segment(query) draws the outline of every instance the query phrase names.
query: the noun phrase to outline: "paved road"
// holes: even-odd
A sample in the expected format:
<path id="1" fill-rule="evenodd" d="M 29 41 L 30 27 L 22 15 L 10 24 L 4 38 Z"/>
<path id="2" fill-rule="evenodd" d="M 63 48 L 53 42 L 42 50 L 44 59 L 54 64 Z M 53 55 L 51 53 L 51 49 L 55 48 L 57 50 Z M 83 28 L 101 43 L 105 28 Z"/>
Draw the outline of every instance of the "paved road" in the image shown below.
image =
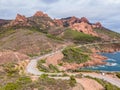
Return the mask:
<path id="1" fill-rule="evenodd" d="M 36 58 L 31 60 L 27 66 L 26 71 L 26 73 L 29 73 L 35 75 L 47 74 L 52 75 L 53 74 L 57 75 L 61 75 L 63 73 L 48 73 L 42 72 L 37 69 L 37 61 L 39 60 L 47 57 L 53 55 L 62 51 L 65 47 L 64 48 L 54 52 L 52 52 L 48 54 L 37 57 Z M 112 84 L 117 86 L 120 87 L 120 80 L 115 78 L 105 76 L 101 75 L 85 74 L 83 75 L 86 75 L 97 78 L 103 79 L 111 83 Z M 92 43 L 94 44 L 90 44 L 75 46 L 78 47 L 87 46 L 92 45 L 99 44 L 97 43 Z M 107 42 L 107 44 L 108 44 L 108 43 Z M 67 77 L 67 79 L 68 79 L 68 78 Z"/>
<path id="2" fill-rule="evenodd" d="M 112 77 L 113 76 L 103 75 L 99 74 L 87 73 L 83 73 L 83 75 L 88 76 L 92 76 L 90 77 L 102 79 L 114 85 L 115 85 L 120 88 L 120 79 Z"/>
<path id="3" fill-rule="evenodd" d="M 37 57 L 34 59 L 30 60 L 30 61 L 26 68 L 26 73 L 32 74 L 35 75 L 40 75 L 45 73 L 46 72 L 42 72 L 38 70 L 37 65 L 37 61 L 45 58 L 49 56 L 53 55 L 62 51 L 64 49 L 59 50 L 54 52 L 48 53 L 50 54 L 43 55 L 39 57 Z M 49 74 L 53 74 L 52 73 L 49 73 Z M 55 74 L 57 73 L 53 73 L 54 74 Z M 48 74 L 47 72 L 46 74 Z M 60 74 L 60 73 L 59 72 L 59 74 Z"/>
<path id="4" fill-rule="evenodd" d="M 35 58 L 31 60 L 27 66 L 26 71 L 28 73 L 36 75 L 40 75 L 44 73 L 45 72 L 40 72 L 37 68 L 37 61 L 39 60 L 47 57 L 53 55 L 62 51 L 63 50 L 64 50 L 64 48 L 67 46 L 64 46 L 63 49 L 57 50 L 57 51 L 52 52 L 48 54 L 43 55 Z M 102 44 L 100 43 L 94 43 L 90 44 L 87 44 L 75 46 L 78 48 L 78 47 L 87 46 L 99 44 Z M 113 43 L 120 43 L 118 42 L 110 42 Z M 107 44 L 109 43 L 104 43 Z"/>

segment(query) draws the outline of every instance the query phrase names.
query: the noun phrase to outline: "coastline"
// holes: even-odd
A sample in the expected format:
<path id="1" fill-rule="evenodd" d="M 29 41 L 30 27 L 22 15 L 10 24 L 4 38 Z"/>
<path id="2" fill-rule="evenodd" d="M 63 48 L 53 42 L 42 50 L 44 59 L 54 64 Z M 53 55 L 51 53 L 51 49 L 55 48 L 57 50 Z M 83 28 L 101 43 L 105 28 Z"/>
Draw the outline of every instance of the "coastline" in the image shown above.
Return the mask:
<path id="1" fill-rule="evenodd" d="M 105 46 L 105 47 L 101 49 L 91 48 L 92 54 L 90 56 L 91 58 L 92 59 L 84 63 L 79 64 L 73 63 L 74 64 L 69 64 L 67 63 L 63 66 L 65 70 L 74 70 L 80 68 L 94 66 L 101 65 L 105 65 L 107 62 L 104 61 L 108 59 L 108 58 L 100 54 L 101 53 L 109 53 L 120 52 L 120 48 L 118 44 L 118 46 L 114 45 L 107 45 L 109 46 Z"/>

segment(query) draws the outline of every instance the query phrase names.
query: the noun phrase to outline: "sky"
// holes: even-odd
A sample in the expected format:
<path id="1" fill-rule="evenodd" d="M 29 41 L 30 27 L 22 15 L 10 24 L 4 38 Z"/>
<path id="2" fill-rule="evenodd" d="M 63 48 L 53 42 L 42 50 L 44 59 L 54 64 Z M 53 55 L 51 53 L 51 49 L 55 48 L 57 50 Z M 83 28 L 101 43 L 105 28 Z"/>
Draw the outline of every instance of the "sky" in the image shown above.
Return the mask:
<path id="1" fill-rule="evenodd" d="M 14 19 L 17 13 L 24 15 L 28 17 L 33 15 L 36 11 L 42 11 L 48 14 L 50 17 L 55 18 L 62 18 L 71 16 L 75 16 L 81 18 L 79 17 L 83 17 L 83 16 L 88 18 L 90 22 L 95 23 L 93 22 L 98 22 L 98 21 L 102 23 L 103 25 L 104 26 L 112 30 L 120 33 L 120 0 L 0 0 L 0 19 Z"/>

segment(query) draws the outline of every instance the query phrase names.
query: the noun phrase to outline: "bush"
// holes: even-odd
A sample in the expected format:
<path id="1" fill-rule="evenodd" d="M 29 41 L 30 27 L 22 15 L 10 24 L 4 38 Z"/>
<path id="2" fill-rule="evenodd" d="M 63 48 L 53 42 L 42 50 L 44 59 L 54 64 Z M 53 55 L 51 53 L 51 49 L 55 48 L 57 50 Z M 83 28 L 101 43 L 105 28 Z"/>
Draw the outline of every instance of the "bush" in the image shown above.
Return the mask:
<path id="1" fill-rule="evenodd" d="M 12 76 L 19 73 L 18 72 L 18 71 L 15 67 L 15 63 L 14 63 L 10 62 L 12 63 L 7 63 L 3 65 L 3 68 L 5 72 L 6 72 L 8 76 Z"/>
<path id="2" fill-rule="evenodd" d="M 120 88 L 116 87 L 118 86 L 112 85 L 112 84 L 101 79 L 89 77 L 88 75 L 88 78 L 91 78 L 95 80 L 102 85 L 105 89 L 106 90 L 120 90 Z"/>
<path id="3" fill-rule="evenodd" d="M 20 85 L 16 83 L 7 83 L 4 87 L 0 88 L 0 90 L 20 90 Z"/>
<path id="4" fill-rule="evenodd" d="M 78 64 L 88 61 L 90 58 L 88 54 L 86 54 L 82 51 L 81 50 L 80 48 L 68 47 L 66 48 L 61 52 L 64 54 L 64 58 L 63 61 L 70 63 L 77 63 Z"/>
<path id="5" fill-rule="evenodd" d="M 57 36 L 51 35 L 53 34 L 47 34 L 46 36 L 49 38 L 56 40 L 62 41 L 63 39 Z"/>
<path id="6" fill-rule="evenodd" d="M 64 34 L 63 38 L 70 40 L 72 40 L 77 43 L 85 43 L 92 42 L 100 40 L 100 38 L 90 35 L 82 33 L 83 32 L 74 31 L 76 30 L 67 29 Z"/>
<path id="7" fill-rule="evenodd" d="M 29 78 L 31 77 L 24 76 L 22 77 L 20 77 L 17 81 L 18 84 L 24 84 L 22 85 L 29 83 L 31 83 L 33 81 Z"/>
<path id="8" fill-rule="evenodd" d="M 119 79 L 120 77 L 120 72 L 117 72 L 116 75 Z"/>
<path id="9" fill-rule="evenodd" d="M 70 83 L 69 83 L 71 87 L 74 87 L 76 85 L 76 81 L 74 76 L 70 76 Z"/>
<path id="10" fill-rule="evenodd" d="M 58 68 L 57 67 L 52 65 L 51 63 L 49 66 L 49 67 L 52 72 L 59 72 Z"/>

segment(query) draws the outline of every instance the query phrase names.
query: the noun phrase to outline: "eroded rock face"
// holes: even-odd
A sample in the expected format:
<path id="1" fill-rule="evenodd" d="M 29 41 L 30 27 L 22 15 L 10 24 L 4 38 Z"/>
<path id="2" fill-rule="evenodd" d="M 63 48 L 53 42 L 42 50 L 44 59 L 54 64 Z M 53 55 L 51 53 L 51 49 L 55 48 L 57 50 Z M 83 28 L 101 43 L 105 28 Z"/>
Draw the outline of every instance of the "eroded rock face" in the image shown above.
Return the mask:
<path id="1" fill-rule="evenodd" d="M 102 24 L 100 22 L 96 22 L 98 23 L 92 24 L 93 29 L 94 28 L 103 28 Z"/>
<path id="2" fill-rule="evenodd" d="M 59 19 L 54 19 L 54 23 L 55 22 L 57 26 L 63 27 L 63 21 Z"/>
<path id="3" fill-rule="evenodd" d="M 8 24 L 7 23 L 6 27 L 9 26 L 17 26 L 15 25 L 22 26 L 30 26 L 29 22 L 28 24 L 28 19 L 23 15 L 17 14 L 16 19 L 12 21 Z"/>
<path id="4" fill-rule="evenodd" d="M 82 23 L 76 23 L 71 26 L 70 26 L 73 30 L 77 30 L 78 32 L 82 32 L 86 34 L 89 34 L 94 36 L 98 36 L 96 32 L 93 31 L 92 26 L 85 22 L 80 22 Z"/>
<path id="5" fill-rule="evenodd" d="M 48 15 L 43 13 L 42 11 L 37 11 L 34 15 L 34 16 L 39 17 L 48 17 Z"/>
<path id="6" fill-rule="evenodd" d="M 23 15 L 17 14 L 15 21 L 18 22 L 27 22 L 27 18 Z"/>
<path id="7" fill-rule="evenodd" d="M 79 20 L 82 22 L 89 23 L 88 19 L 85 17 L 83 17 Z"/>

